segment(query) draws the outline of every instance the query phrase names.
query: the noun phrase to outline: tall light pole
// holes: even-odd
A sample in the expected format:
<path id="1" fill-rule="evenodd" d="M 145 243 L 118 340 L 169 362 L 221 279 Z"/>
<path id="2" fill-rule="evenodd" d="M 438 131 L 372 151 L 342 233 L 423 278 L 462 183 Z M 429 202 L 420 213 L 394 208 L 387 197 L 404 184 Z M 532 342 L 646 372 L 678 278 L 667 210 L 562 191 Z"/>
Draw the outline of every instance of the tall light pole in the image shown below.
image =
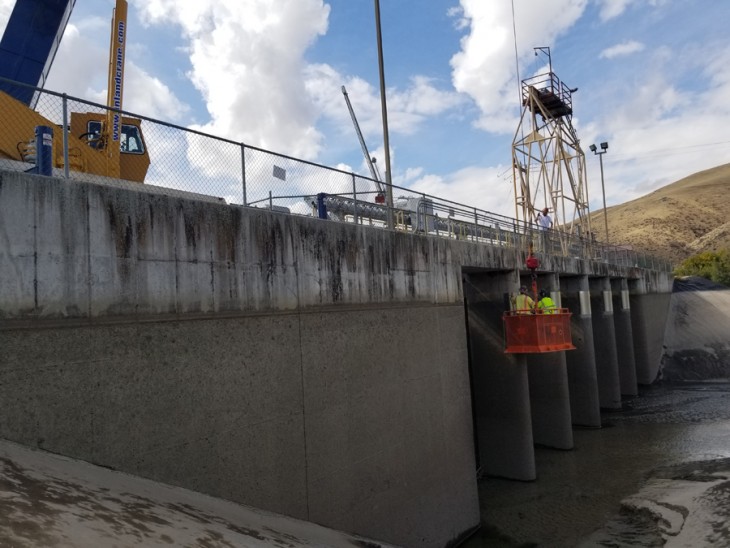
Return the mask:
<path id="1" fill-rule="evenodd" d="M 599 156 L 601 179 L 602 190 L 603 198 L 603 205 L 605 226 L 606 236 L 606 244 L 610 243 L 609 242 L 609 237 L 606 204 L 605 186 L 604 179 L 604 172 L 602 158 L 603 154 L 607 153 L 608 147 L 608 142 L 601 142 L 600 145 L 601 150 L 599 152 L 595 144 L 591 144 L 589 147 L 594 154 Z"/>
<path id="2" fill-rule="evenodd" d="M 381 100 L 382 118 L 384 137 L 385 173 L 387 212 L 387 223 L 389 228 L 393 229 L 393 194 L 391 172 L 387 115 L 386 95 L 385 86 L 383 55 L 379 0 L 374 0 L 375 10 L 378 56 Z"/>

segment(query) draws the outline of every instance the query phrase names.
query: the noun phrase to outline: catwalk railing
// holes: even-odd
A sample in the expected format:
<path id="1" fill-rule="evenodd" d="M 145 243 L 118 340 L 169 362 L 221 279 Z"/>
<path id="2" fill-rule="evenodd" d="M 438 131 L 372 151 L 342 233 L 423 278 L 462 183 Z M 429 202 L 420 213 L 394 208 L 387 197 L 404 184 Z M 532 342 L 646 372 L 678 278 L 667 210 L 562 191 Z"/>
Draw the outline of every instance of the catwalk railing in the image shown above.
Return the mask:
<path id="1" fill-rule="evenodd" d="M 617 265 L 671 271 L 671 264 L 621 246 L 605 245 L 593 239 L 557 230 L 539 232 L 537 225 L 526 225 L 514 219 L 424 193 L 411 188 L 391 185 L 394 206 L 390 210 L 378 194 L 376 181 L 368 177 L 292 157 L 129 112 L 118 111 L 129 119 L 138 120 L 151 161 L 143 184 L 216 198 L 231 204 L 266 208 L 291 214 L 321 216 L 335 221 L 365 224 L 387 228 L 389 219 L 394 229 L 523 250 L 527 250 L 531 244 L 536 252 L 599 261 Z M 57 132 L 58 146 L 54 145 L 54 175 L 95 182 L 108 182 L 110 178 L 103 174 L 80 171 L 68 159 L 74 155 L 73 146 L 93 146 L 88 134 L 71 135 L 70 113 L 90 113 L 103 118 L 109 110 L 105 106 L 63 94 L 33 88 L 39 97 L 35 110 L 44 118 L 34 118 L 35 123 L 42 119 Z M 6 111 L 0 112 L 4 128 L 0 129 L 0 169 L 27 171 L 35 166 L 31 159 L 12 152 L 34 138 L 34 128 L 22 108 L 4 99 L 0 105 Z M 9 91 L 15 86 L 30 87 L 0 78 L 0 88 Z M 17 135 L 1 135 L 11 127 Z M 18 142 L 7 143 L 9 138 L 16 138 Z"/>

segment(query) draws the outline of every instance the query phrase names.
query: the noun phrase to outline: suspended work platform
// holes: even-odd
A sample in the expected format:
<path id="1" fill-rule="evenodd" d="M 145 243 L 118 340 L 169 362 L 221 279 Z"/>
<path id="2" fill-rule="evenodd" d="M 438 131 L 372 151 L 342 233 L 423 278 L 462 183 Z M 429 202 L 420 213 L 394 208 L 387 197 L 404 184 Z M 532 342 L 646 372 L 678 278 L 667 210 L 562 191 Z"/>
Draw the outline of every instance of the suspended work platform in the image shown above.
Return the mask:
<path id="1" fill-rule="evenodd" d="M 529 313 L 519 310 L 512 310 L 504 312 L 503 318 L 505 342 L 505 353 L 540 353 L 561 351 L 575 349 L 571 339 L 570 322 L 571 314 L 568 309 L 562 308 L 552 313 Z"/>

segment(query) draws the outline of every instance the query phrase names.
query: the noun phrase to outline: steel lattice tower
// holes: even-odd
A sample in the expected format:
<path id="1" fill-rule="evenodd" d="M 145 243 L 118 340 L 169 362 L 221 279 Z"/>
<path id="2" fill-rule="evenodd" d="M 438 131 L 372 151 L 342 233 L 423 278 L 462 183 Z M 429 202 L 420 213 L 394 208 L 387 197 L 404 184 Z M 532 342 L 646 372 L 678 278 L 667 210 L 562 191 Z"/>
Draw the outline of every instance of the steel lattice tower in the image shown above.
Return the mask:
<path id="1" fill-rule="evenodd" d="M 537 212 L 545 207 L 549 208 L 555 228 L 565 245 L 571 236 L 590 235 L 590 222 L 587 189 L 585 156 L 572 123 L 572 93 L 576 90 L 571 90 L 551 72 L 521 81 L 522 110 L 519 124 L 513 140 L 513 176 L 515 196 L 516 216 L 527 231 L 536 227 L 535 220 Z"/>

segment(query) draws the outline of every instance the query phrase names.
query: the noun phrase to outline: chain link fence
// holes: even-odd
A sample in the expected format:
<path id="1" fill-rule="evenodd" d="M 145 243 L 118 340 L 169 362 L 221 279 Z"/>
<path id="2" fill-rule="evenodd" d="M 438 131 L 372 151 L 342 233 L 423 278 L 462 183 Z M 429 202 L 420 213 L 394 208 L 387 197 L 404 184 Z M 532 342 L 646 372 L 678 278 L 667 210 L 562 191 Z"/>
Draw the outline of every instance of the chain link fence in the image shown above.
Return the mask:
<path id="1" fill-rule="evenodd" d="M 513 219 L 391 184 L 392 208 L 386 202 L 386 184 L 370 178 L 287 156 L 124 111 L 112 111 L 100 104 L 0 79 L 0 115 L 3 125 L 0 135 L 0 169 L 30 171 L 36 169 L 35 130 L 36 126 L 49 126 L 53 129 L 52 175 L 100 183 L 116 183 L 120 179 L 229 203 L 381 227 L 392 225 L 394 229 L 435 235 L 441 237 L 525 250 L 532 244 L 535 251 L 575 258 L 596 260 L 615 265 L 671 271 L 671 264 L 618 246 L 611 246 L 554 230 L 544 232 Z M 34 89 L 33 110 L 10 97 L 19 88 Z M 112 140 L 115 123 L 118 127 L 118 145 Z"/>

